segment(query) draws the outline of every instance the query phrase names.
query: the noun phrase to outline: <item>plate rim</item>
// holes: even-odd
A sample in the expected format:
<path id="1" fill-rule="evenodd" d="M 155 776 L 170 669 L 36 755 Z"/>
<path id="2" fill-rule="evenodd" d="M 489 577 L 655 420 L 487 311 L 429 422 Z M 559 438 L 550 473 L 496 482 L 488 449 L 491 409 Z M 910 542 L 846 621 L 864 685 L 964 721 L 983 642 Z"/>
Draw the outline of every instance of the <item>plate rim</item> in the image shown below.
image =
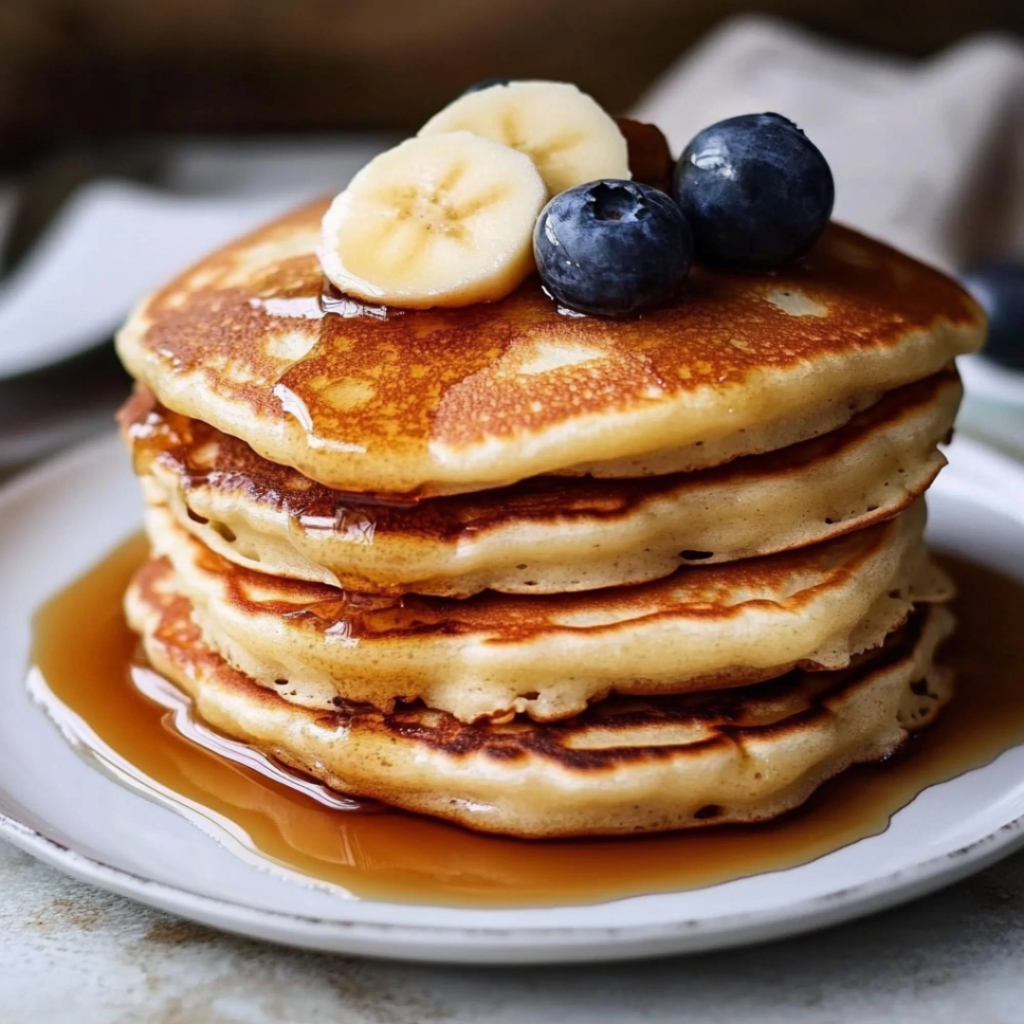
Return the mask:
<path id="1" fill-rule="evenodd" d="M 104 889 L 226 931 L 300 947 L 425 962 L 531 963 L 615 960 L 706 951 L 796 935 L 915 899 L 983 868 L 1024 845 L 1024 814 L 1009 820 L 967 844 L 890 873 L 845 888 L 841 887 L 780 906 L 701 918 L 619 925 L 490 926 L 338 920 L 303 913 L 263 908 L 197 892 L 120 868 L 78 851 L 13 816 L 0 812 L 0 835 L 16 847 L 64 873 Z M 0 518 L 7 507 L 79 465 L 102 456 L 115 445 L 116 435 L 108 432 L 58 455 L 0 485 Z M 975 440 L 959 438 L 956 443 L 959 459 L 983 476 L 1008 473 L 1024 483 L 1024 466 Z M 459 950 L 472 941 L 473 955 Z"/>
<path id="2" fill-rule="evenodd" d="M 793 936 L 867 915 L 872 911 L 909 902 L 984 868 L 1024 845 L 1024 814 L 969 844 L 873 880 L 767 910 L 738 912 L 708 920 L 688 919 L 642 925 L 550 927 L 494 927 L 332 920 L 307 914 L 265 909 L 206 895 L 130 872 L 80 853 L 9 816 L 0 813 L 0 834 L 15 846 L 71 876 L 154 907 L 237 934 L 267 938 L 286 945 L 382 957 L 441 962 L 514 963 L 626 960 L 650 956 L 704 952 Z M 469 940 L 478 950 L 472 958 L 449 955 Z M 405 954 L 392 951 L 395 940 L 404 943 Z"/>

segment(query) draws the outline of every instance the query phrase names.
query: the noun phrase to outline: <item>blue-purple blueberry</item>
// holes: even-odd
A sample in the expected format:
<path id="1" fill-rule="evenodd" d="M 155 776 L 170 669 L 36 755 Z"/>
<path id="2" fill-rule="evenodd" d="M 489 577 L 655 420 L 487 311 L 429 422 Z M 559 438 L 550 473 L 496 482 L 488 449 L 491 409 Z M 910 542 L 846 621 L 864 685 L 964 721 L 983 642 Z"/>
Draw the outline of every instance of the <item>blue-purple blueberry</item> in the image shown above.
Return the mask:
<path id="1" fill-rule="evenodd" d="M 694 137 L 677 162 L 672 192 L 691 225 L 698 262 L 727 269 L 762 271 L 773 270 L 805 254 L 826 229 L 834 202 L 834 181 L 825 157 L 794 123 L 778 114 L 767 113 L 738 116 L 713 124 Z"/>
<path id="2" fill-rule="evenodd" d="M 534 232 L 534 253 L 540 277 L 551 296 L 567 308 L 590 314 L 624 316 L 671 301 L 679 293 L 692 263 L 693 243 L 690 227 L 677 204 L 668 196 L 653 187 L 633 181 L 610 179 L 587 183 L 562 192 L 551 199 L 540 214 Z"/>
<path id="3" fill-rule="evenodd" d="M 463 95 L 480 91 L 499 85 L 508 85 L 514 79 L 506 78 L 488 78 L 476 82 L 465 89 L 462 94 Z"/>

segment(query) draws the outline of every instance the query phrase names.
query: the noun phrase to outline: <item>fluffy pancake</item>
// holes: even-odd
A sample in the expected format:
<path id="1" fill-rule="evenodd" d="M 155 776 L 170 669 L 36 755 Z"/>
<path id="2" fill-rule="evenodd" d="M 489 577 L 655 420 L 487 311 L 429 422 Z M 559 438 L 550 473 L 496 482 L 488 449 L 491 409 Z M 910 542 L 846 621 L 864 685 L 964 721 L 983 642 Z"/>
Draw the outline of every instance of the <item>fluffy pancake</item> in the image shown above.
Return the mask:
<path id="1" fill-rule="evenodd" d="M 841 672 L 793 673 L 768 683 L 718 693 L 642 699 L 611 698 L 566 723 L 461 723 L 442 712 L 412 706 L 387 713 L 342 702 L 331 714 L 300 708 L 265 690 L 229 666 L 205 641 L 167 561 L 158 558 L 141 569 L 126 597 L 131 626 L 141 633 L 149 662 L 193 697 L 199 714 L 216 728 L 245 741 L 347 793 L 375 798 L 410 810 L 436 815 L 477 829 L 529 837 L 630 833 L 769 819 L 801 804 L 819 784 L 854 763 L 880 759 L 897 749 L 911 731 L 927 724 L 950 698 L 951 675 L 934 664 L 935 649 L 951 629 L 952 618 L 942 606 L 920 611 L 878 651 Z"/>
<path id="2" fill-rule="evenodd" d="M 456 309 L 419 311 L 372 308 L 325 292 L 315 251 L 323 202 L 285 217 L 204 260 L 142 304 L 118 336 L 118 349 L 131 374 L 151 388 L 164 406 L 243 439 L 261 455 L 334 489 L 387 494 L 428 494 L 485 489 L 544 473 L 586 470 L 610 475 L 638 475 L 693 468 L 782 447 L 838 426 L 885 391 L 936 373 L 956 355 L 980 346 L 984 314 L 962 289 L 945 276 L 848 229 L 832 225 L 810 255 L 789 269 L 762 276 L 695 270 L 680 302 L 627 321 L 564 315 L 543 293 L 535 277 L 502 301 Z"/>
<path id="3" fill-rule="evenodd" d="M 798 663 L 824 668 L 843 668 L 854 654 L 875 646 L 907 616 L 914 602 L 946 600 L 951 593 L 948 578 L 929 561 L 923 545 L 924 507 L 921 502 L 893 520 L 808 548 L 725 565 L 681 569 L 663 581 L 571 595 L 511 596 L 486 592 L 467 599 L 362 595 L 315 583 L 281 579 L 244 569 L 214 554 L 177 525 L 165 509 L 149 509 L 147 523 L 155 554 L 168 556 L 209 642 L 235 667 L 293 702 L 329 710 L 337 699 L 369 703 L 383 710 L 416 699 L 465 721 L 522 711 L 539 720 L 564 719 L 613 691 L 636 694 L 674 693 L 736 685 L 780 675 Z"/>
<path id="4" fill-rule="evenodd" d="M 159 406 L 143 388 L 122 411 L 121 424 L 150 503 L 167 504 L 178 523 L 217 553 L 249 569 L 371 593 L 409 592 L 462 598 L 487 588 L 508 593 L 570 592 L 642 582 L 667 576 L 682 564 L 732 561 L 810 544 L 892 517 L 923 493 L 945 462 L 937 447 L 952 427 L 962 390 L 952 369 L 891 392 L 838 430 L 776 452 L 742 458 L 718 468 L 673 476 L 624 481 L 546 477 L 479 494 L 433 498 L 406 505 L 370 503 L 312 482 L 295 471 L 260 458 L 245 442 Z"/>

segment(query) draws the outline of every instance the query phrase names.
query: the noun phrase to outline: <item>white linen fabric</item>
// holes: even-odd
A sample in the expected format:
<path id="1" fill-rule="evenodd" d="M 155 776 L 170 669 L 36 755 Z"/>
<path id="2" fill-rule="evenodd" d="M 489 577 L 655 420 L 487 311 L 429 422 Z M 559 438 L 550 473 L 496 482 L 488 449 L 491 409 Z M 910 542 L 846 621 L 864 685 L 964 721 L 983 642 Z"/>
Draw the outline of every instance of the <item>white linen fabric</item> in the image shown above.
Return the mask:
<path id="1" fill-rule="evenodd" d="M 679 60 L 641 100 L 632 115 L 662 127 L 677 154 L 699 130 L 721 119 L 749 112 L 775 111 L 797 122 L 828 158 L 836 180 L 836 218 L 885 240 L 930 263 L 952 270 L 980 259 L 1009 256 L 1024 259 L 1024 45 L 1014 38 L 992 34 L 973 37 L 927 60 L 913 61 L 850 49 L 762 15 L 729 20 Z"/>

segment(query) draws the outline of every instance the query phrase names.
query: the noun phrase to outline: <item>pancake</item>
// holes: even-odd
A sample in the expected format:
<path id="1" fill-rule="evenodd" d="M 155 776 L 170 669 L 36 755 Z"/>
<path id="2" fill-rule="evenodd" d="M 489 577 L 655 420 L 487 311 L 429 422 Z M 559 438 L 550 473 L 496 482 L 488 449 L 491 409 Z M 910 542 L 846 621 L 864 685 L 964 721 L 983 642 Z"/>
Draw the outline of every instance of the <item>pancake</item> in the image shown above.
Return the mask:
<path id="1" fill-rule="evenodd" d="M 663 581 L 571 595 L 511 596 L 487 592 L 468 599 L 362 595 L 319 584 L 276 578 L 239 567 L 206 549 L 160 508 L 149 509 L 146 519 L 155 554 L 168 556 L 208 641 L 236 668 L 292 702 L 329 711 L 338 699 L 368 703 L 384 710 L 414 699 L 466 721 L 523 712 L 540 721 L 571 716 L 612 691 L 634 694 L 674 693 L 738 685 L 783 674 L 796 664 L 820 668 L 843 668 L 853 655 L 877 645 L 907 617 L 914 602 L 947 600 L 951 592 L 948 578 L 929 561 L 921 538 L 926 514 L 921 501 L 895 519 L 809 548 L 726 565 L 681 569 Z"/>
<path id="2" fill-rule="evenodd" d="M 670 575 L 682 564 L 733 561 L 811 544 L 893 517 L 923 493 L 945 462 L 937 447 L 951 429 L 962 391 L 955 370 L 950 370 L 893 391 L 840 429 L 773 453 L 745 457 L 713 470 L 631 481 L 539 477 L 499 490 L 428 499 L 405 505 L 370 503 L 312 482 L 294 470 L 262 459 L 244 441 L 156 405 L 151 394 L 142 388 L 121 412 L 121 424 L 150 503 L 167 505 L 178 523 L 218 554 L 247 568 L 369 593 L 409 592 L 462 598 L 486 589 L 523 594 L 570 592 L 643 582 Z"/>
<path id="3" fill-rule="evenodd" d="M 934 665 L 935 650 L 953 626 L 950 614 L 942 606 L 920 611 L 880 649 L 842 672 L 792 673 L 772 682 L 711 694 L 641 699 L 611 698 L 566 723 L 461 723 L 443 712 L 408 706 L 389 713 L 343 703 L 330 714 L 296 707 L 235 671 L 205 641 L 167 560 L 158 558 L 141 569 L 126 597 L 130 623 L 142 636 L 149 663 L 193 697 L 197 712 L 211 725 L 348 794 L 375 798 L 408 810 L 434 815 L 480 830 L 531 838 L 644 832 L 770 819 L 801 804 L 822 782 L 855 763 L 882 759 L 897 750 L 911 732 L 927 725 L 951 696 L 951 673 Z"/>
<path id="4" fill-rule="evenodd" d="M 501 301 L 461 308 L 417 311 L 369 307 L 325 290 L 315 251 L 324 201 L 291 214 L 205 259 L 140 305 L 118 336 L 118 351 L 131 374 L 150 388 L 165 407 L 242 439 L 262 456 L 334 489 L 389 495 L 426 495 L 488 489 L 553 471 L 629 477 L 710 466 L 740 456 L 778 449 L 838 427 L 886 391 L 937 373 L 955 356 L 981 346 L 984 315 L 967 293 L 944 275 L 851 230 L 833 224 L 805 259 L 770 276 L 694 270 L 685 295 L 674 304 L 625 321 L 567 315 L 551 302 L 535 277 Z"/>

